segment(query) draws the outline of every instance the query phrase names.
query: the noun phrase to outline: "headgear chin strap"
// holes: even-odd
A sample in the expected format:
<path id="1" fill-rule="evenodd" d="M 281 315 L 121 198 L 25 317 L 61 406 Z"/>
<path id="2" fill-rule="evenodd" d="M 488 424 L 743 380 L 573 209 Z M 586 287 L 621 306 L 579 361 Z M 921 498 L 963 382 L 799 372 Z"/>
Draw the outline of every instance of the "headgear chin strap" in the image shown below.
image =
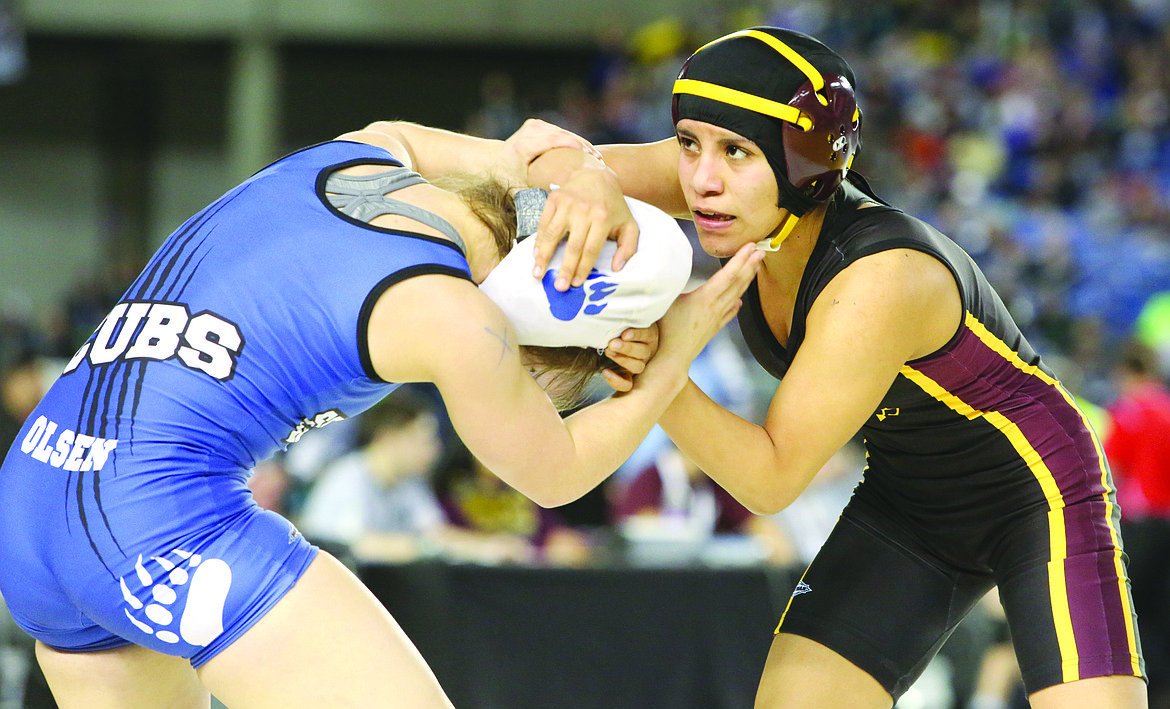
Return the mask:
<path id="1" fill-rule="evenodd" d="M 780 226 L 777 231 L 768 237 L 757 242 L 756 245 L 757 249 L 772 252 L 779 251 L 783 243 L 791 233 L 801 217 L 790 212 Z"/>
<path id="2" fill-rule="evenodd" d="M 758 27 L 729 34 L 701 47 L 684 63 L 673 89 L 673 122 L 687 117 L 729 129 L 758 144 L 776 174 L 780 206 L 790 213 L 776 232 L 759 243 L 760 248 L 775 251 L 791 233 L 800 218 L 830 198 L 847 173 L 860 144 L 860 114 L 854 94 L 852 70 L 844 59 L 814 38 L 793 31 L 769 27 Z"/>
<path id="3" fill-rule="evenodd" d="M 649 204 L 627 197 L 626 201 L 639 228 L 638 250 L 620 271 L 613 271 L 611 264 L 618 245 L 613 241 L 606 241 L 584 285 L 557 292 L 553 285 L 565 252 L 565 243 L 560 244 L 542 278 L 532 278 L 535 262 L 533 240 L 519 241 L 479 286 L 505 313 L 515 328 L 521 345 L 590 347 L 602 350 L 628 327 L 647 327 L 662 317 L 686 285 L 690 276 L 693 256 L 689 240 L 674 218 Z M 517 192 L 518 238 L 535 232 L 546 194 L 542 190 L 530 189 Z"/>

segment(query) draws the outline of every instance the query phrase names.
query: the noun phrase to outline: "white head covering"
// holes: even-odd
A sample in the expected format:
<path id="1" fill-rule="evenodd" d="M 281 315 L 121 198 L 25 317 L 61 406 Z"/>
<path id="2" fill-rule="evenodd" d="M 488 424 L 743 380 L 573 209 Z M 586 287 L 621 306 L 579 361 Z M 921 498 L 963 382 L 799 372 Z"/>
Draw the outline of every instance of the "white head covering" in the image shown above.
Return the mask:
<path id="1" fill-rule="evenodd" d="M 533 251 L 535 239 L 518 242 L 479 287 L 500 306 L 517 330 L 520 345 L 604 347 L 628 327 L 647 327 L 662 317 L 687 284 L 692 267 L 692 249 L 689 241 L 674 218 L 649 204 L 627 197 L 626 201 L 638 225 L 640 233 L 637 251 L 619 272 L 612 271 L 612 260 L 618 246 L 611 240 L 605 243 L 590 274 L 583 285 L 563 292 L 556 290 L 553 284 L 563 259 L 565 244 L 561 242 L 542 279 L 532 278 L 535 262 Z M 521 197 L 523 191 L 516 196 L 521 238 L 536 231 L 531 209 Z"/>

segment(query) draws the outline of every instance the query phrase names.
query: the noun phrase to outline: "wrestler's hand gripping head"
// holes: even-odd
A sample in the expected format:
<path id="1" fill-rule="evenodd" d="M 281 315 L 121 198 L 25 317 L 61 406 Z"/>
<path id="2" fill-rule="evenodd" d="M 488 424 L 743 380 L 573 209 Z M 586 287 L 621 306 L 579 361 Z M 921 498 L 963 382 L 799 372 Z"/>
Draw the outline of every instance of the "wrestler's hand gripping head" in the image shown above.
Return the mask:
<path id="1" fill-rule="evenodd" d="M 830 198 L 844 179 L 859 148 L 861 115 L 854 95 L 854 72 L 842 57 L 817 40 L 800 33 L 772 27 L 758 27 L 729 34 L 698 49 L 683 65 L 673 88 L 672 113 L 674 124 L 685 118 L 712 124 L 732 131 L 758 144 L 773 170 L 779 190 L 779 206 L 789 213 L 780 230 L 758 244 L 764 249 L 776 251 L 800 218 Z"/>
<path id="2" fill-rule="evenodd" d="M 548 193 L 534 187 L 516 193 L 517 243 L 480 285 L 480 289 L 501 307 L 516 329 L 520 345 L 531 346 L 595 348 L 601 353 L 612 339 L 620 336 L 626 328 L 646 328 L 663 316 L 689 281 L 693 257 L 689 240 L 674 218 L 653 206 L 628 197 L 625 198 L 641 232 L 638 251 L 619 272 L 610 266 L 618 245 L 613 241 L 606 241 L 586 282 L 561 293 L 552 286 L 567 247 L 561 243 L 541 280 L 532 277 L 535 260 L 532 243 L 523 240 L 536 231 Z"/>

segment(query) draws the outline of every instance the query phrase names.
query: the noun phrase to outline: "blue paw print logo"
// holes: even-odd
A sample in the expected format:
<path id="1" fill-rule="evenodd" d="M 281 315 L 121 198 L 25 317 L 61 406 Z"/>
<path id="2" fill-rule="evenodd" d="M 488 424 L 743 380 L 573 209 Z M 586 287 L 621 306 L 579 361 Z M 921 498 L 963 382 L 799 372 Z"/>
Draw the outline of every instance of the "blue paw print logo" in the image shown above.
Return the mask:
<path id="1" fill-rule="evenodd" d="M 542 278 L 543 289 L 549 302 L 550 312 L 557 320 L 570 321 L 582 312 L 587 315 L 595 315 L 603 311 L 608 304 L 605 299 L 616 290 L 618 284 L 604 279 L 603 275 L 597 270 L 592 270 L 583 286 L 572 287 L 563 292 L 557 290 L 554 286 L 556 274 L 549 269 Z"/>
<path id="2" fill-rule="evenodd" d="M 224 605 L 232 582 L 232 572 L 227 563 L 220 559 L 209 559 L 175 548 L 166 554 L 145 560 L 139 555 L 133 576 L 118 578 L 126 605 L 124 612 L 135 627 L 165 643 L 176 644 L 181 641 L 203 648 L 222 633 Z"/>

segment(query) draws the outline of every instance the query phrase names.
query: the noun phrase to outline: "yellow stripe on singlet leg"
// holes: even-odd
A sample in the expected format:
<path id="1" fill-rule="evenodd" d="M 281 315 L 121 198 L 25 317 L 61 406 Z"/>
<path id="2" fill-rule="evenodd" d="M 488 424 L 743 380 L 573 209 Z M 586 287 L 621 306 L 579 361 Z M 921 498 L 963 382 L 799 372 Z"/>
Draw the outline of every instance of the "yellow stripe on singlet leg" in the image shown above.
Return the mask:
<path id="1" fill-rule="evenodd" d="M 1039 483 L 1049 507 L 1050 559 L 1048 563 L 1050 600 L 1061 659 L 1064 682 L 1079 680 L 1079 660 L 1065 583 L 1064 563 L 1067 556 L 1064 516 L 1065 503 L 1053 476 L 1040 455 L 1032 446 L 1017 425 L 998 412 L 983 412 L 975 409 L 944 388 L 928 376 L 905 364 L 900 373 L 916 384 L 926 393 L 969 420 L 984 419 L 1005 435 Z"/>
<path id="2" fill-rule="evenodd" d="M 1105 506 L 1105 522 L 1111 534 L 1111 540 L 1114 550 L 1114 565 L 1118 580 L 1118 589 L 1123 612 L 1132 670 L 1135 676 L 1141 676 L 1140 657 L 1137 647 L 1137 637 L 1133 622 L 1132 603 L 1123 562 L 1119 531 L 1113 519 L 1115 509 L 1106 458 L 1101 442 L 1086 414 L 1077 404 L 1075 398 L 1062 384 L 1034 366 L 1026 363 L 1000 339 L 996 337 L 971 314 L 967 313 L 964 323 L 982 342 L 1014 366 L 1024 372 L 1038 377 L 1046 384 L 1056 387 L 1062 396 L 1077 412 L 1090 434 L 1097 455 Z"/>
<path id="3" fill-rule="evenodd" d="M 1141 669 L 1131 597 L 1124 565 L 1119 530 L 1113 519 L 1115 506 L 1111 495 L 1114 491 L 1112 487 L 1103 447 L 1087 416 L 1076 403 L 1074 397 L 1058 382 L 1057 386 L 1065 398 L 1078 412 L 1093 441 L 1099 462 L 1102 486 L 1104 490 L 1102 496 L 1105 503 L 1105 521 L 1110 532 L 1113 549 L 1113 562 L 1118 581 L 1118 589 L 1126 631 L 1127 644 L 1133 675 L 1139 677 L 1143 676 Z"/>

